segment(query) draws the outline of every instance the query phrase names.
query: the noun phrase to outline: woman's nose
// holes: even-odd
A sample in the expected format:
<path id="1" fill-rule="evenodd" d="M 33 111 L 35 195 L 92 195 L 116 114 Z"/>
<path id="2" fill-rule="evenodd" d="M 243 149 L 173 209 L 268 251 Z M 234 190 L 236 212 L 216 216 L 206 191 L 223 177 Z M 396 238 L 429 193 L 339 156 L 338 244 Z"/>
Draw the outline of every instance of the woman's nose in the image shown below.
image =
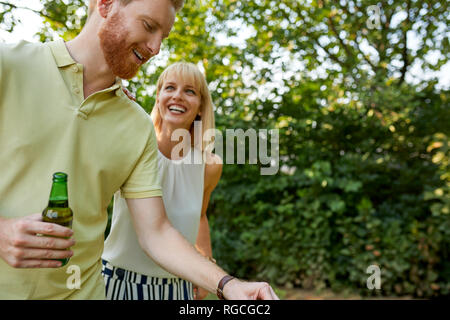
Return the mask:
<path id="1" fill-rule="evenodd" d="M 179 100 L 183 99 L 182 98 L 182 90 L 179 88 L 177 88 L 177 89 L 173 91 L 173 98 Z"/>

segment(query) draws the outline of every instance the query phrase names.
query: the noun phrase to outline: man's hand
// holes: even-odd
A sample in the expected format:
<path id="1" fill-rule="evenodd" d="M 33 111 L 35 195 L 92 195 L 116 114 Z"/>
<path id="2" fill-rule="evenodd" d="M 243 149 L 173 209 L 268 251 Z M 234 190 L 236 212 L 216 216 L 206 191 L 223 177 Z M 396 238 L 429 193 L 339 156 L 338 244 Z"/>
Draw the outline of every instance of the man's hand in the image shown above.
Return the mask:
<path id="1" fill-rule="evenodd" d="M 10 265 L 15 268 L 55 268 L 61 266 L 61 262 L 51 259 L 62 259 L 71 257 L 74 252 L 67 250 L 63 250 L 75 245 L 74 239 L 63 239 L 73 235 L 73 230 L 56 224 L 43 222 L 40 213 L 21 218 L 6 219 L 0 218 L 0 257 Z M 37 236 L 38 233 L 43 236 Z"/>
<path id="2" fill-rule="evenodd" d="M 227 283 L 224 287 L 223 292 L 225 299 L 230 300 L 279 300 L 279 297 L 275 293 L 269 284 L 264 282 L 248 282 L 240 280 L 235 278 Z"/>

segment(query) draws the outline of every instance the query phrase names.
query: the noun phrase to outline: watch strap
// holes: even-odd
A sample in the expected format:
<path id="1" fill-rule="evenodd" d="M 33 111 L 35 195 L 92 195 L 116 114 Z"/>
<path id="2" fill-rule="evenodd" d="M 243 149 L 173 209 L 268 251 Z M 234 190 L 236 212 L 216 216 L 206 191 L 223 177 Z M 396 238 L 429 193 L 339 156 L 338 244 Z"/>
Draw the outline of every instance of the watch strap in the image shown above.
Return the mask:
<path id="1" fill-rule="evenodd" d="M 226 284 L 233 279 L 235 279 L 235 277 L 228 275 L 227 275 L 223 277 L 219 282 L 217 290 L 217 295 L 220 300 L 225 300 L 224 296 L 223 295 L 223 289 Z"/>

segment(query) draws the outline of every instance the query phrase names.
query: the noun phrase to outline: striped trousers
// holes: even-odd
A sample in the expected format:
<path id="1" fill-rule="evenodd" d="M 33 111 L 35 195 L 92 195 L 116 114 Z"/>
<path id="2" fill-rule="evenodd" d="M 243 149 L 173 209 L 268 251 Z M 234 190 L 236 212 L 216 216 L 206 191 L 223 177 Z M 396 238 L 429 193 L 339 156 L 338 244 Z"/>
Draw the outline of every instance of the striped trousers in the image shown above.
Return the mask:
<path id="1" fill-rule="evenodd" d="M 113 266 L 108 262 L 102 259 L 102 274 L 105 282 L 106 290 L 106 299 L 111 300 L 194 300 L 192 283 L 179 278 L 165 278 L 151 277 Z"/>

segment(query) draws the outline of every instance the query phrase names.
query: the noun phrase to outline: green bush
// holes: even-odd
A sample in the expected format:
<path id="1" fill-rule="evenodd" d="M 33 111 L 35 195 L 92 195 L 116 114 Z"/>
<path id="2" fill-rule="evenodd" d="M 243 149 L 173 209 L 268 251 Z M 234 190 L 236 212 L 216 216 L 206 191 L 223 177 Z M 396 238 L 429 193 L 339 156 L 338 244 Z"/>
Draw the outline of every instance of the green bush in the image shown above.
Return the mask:
<path id="1" fill-rule="evenodd" d="M 448 149 L 449 109 L 444 94 L 420 91 L 410 87 L 392 88 L 386 85 L 356 103 L 343 105 L 332 103 L 325 108 L 311 109 L 300 117 L 290 119 L 288 126 L 280 129 L 280 148 L 281 164 L 296 170 L 290 174 L 281 172 L 273 176 L 261 176 L 257 165 L 224 165 L 223 177 L 212 197 L 209 213 L 214 253 L 220 265 L 230 272 L 244 278 L 263 279 L 275 284 L 311 288 L 353 289 L 363 295 L 410 295 L 426 297 L 450 294 L 450 242 Z M 374 263 L 381 267 L 381 290 L 368 290 L 366 268 Z M 226 120 L 221 118 L 222 126 L 226 126 Z"/>

